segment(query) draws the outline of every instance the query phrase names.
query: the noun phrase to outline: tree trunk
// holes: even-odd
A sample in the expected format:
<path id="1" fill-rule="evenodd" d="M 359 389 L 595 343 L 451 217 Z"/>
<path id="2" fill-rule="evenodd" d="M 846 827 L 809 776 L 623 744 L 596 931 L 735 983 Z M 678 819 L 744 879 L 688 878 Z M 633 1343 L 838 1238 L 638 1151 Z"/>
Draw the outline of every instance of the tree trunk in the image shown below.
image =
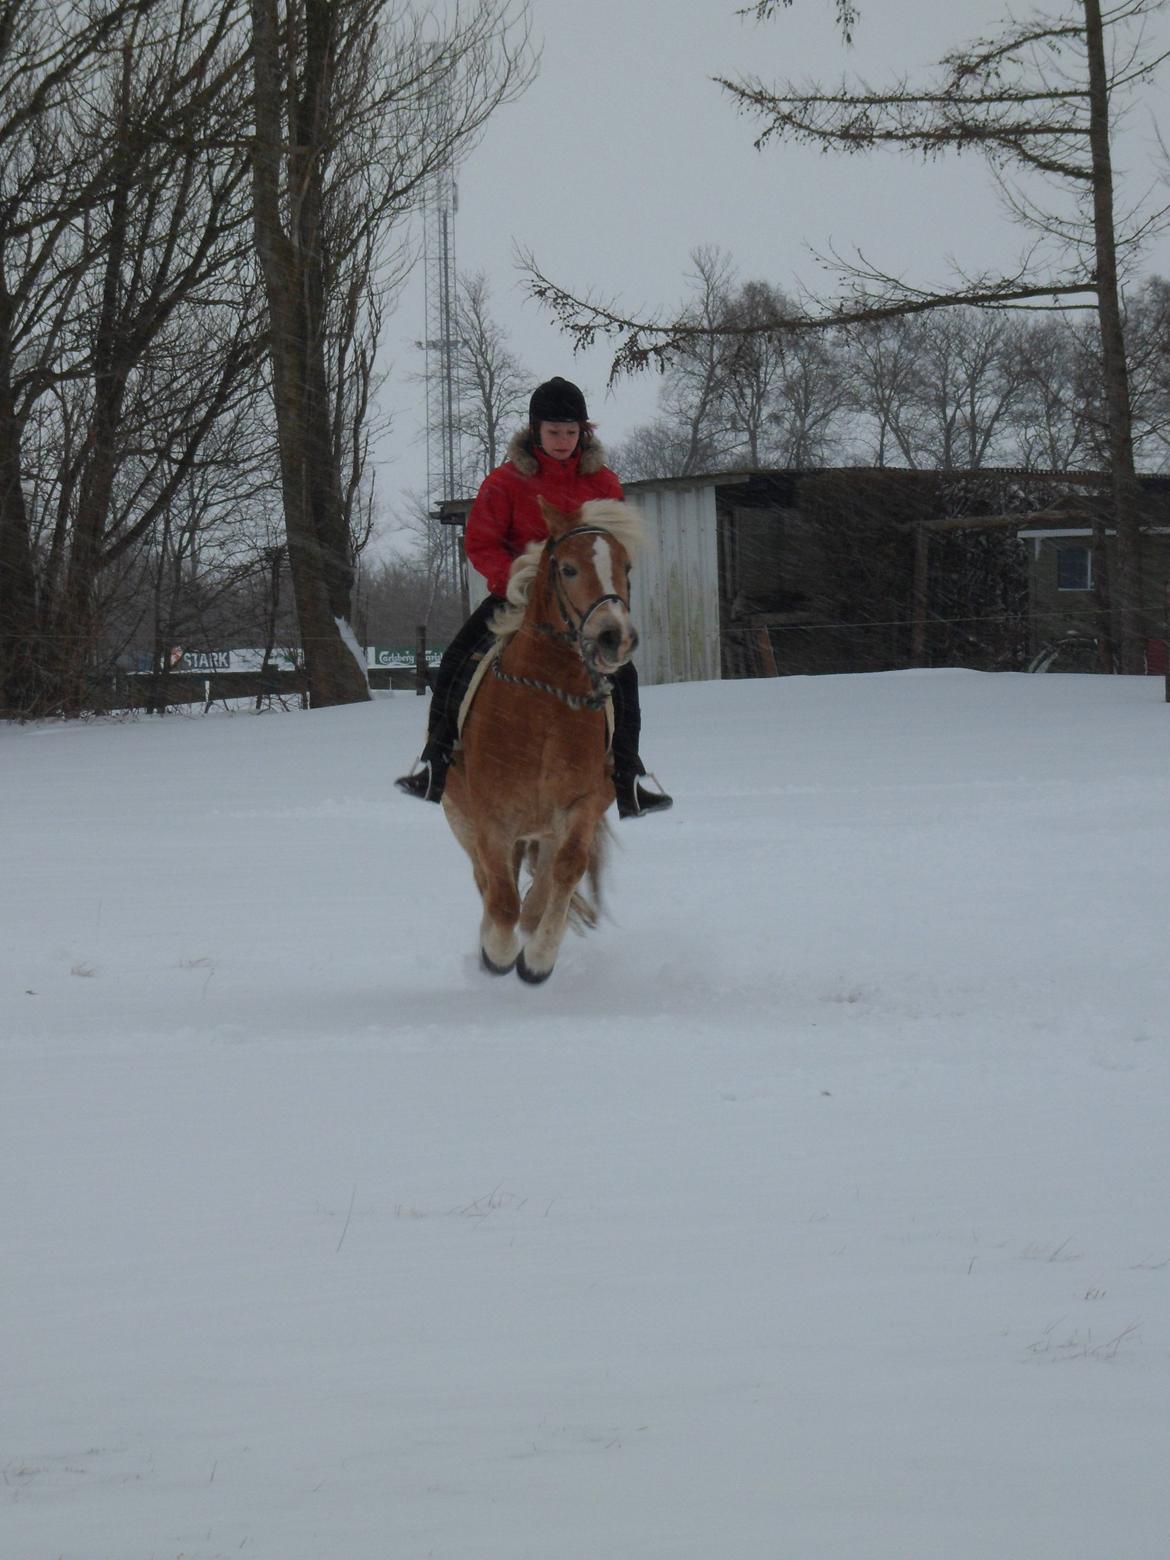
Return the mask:
<path id="1" fill-rule="evenodd" d="M 1089 138 L 1092 160 L 1093 217 L 1096 261 L 1096 287 L 1105 407 L 1116 534 L 1115 564 L 1110 582 L 1118 629 L 1118 670 L 1127 674 L 1144 672 L 1144 630 L 1142 606 L 1141 493 L 1134 462 L 1131 402 L 1117 267 L 1113 202 L 1113 183 L 1109 130 L 1109 95 L 1100 0 L 1084 0 L 1090 107 Z"/>
<path id="2" fill-rule="evenodd" d="M 79 716 L 89 705 L 89 677 L 100 642 L 102 627 L 96 608 L 98 581 L 104 563 L 102 554 L 118 464 L 117 442 L 126 386 L 126 365 L 114 361 L 105 337 L 105 320 L 98 339 L 98 369 L 95 375 L 95 405 L 89 435 L 89 448 L 73 526 L 63 591 L 53 610 L 57 696 L 64 714 Z"/>
<path id="3" fill-rule="evenodd" d="M 3 279 L 0 275 L 0 718 L 22 718 L 41 711 L 43 676 L 35 565 L 22 480 L 21 427 L 17 416 L 11 384 L 11 343 L 12 305 Z"/>
<path id="4" fill-rule="evenodd" d="M 121 317 L 130 197 L 136 159 L 128 138 L 128 105 L 134 53 L 128 43 L 124 48 L 113 156 L 114 177 L 109 200 L 109 230 L 102 279 L 101 303 L 94 333 L 93 364 L 94 404 L 87 435 L 84 463 L 61 597 L 50 604 L 54 632 L 56 691 L 64 713 L 76 717 L 88 706 L 88 679 L 101 630 L 95 614 L 96 591 L 118 460 L 117 445 L 129 365 L 126 360 L 125 324 Z"/>
<path id="5" fill-rule="evenodd" d="M 311 703 L 315 707 L 368 700 L 367 676 L 343 638 L 341 624 L 349 624 L 353 570 L 331 426 L 324 353 L 322 183 L 330 93 L 331 7 L 327 0 L 305 0 L 305 58 L 300 83 L 291 79 L 296 66 L 289 50 L 287 95 L 297 101 L 293 130 L 297 144 L 288 149 L 287 184 L 294 211 L 287 232 L 281 217 L 282 104 L 276 0 L 252 0 L 256 142 L 253 161 L 254 228 L 269 309 L 271 363 L 289 560 Z"/>

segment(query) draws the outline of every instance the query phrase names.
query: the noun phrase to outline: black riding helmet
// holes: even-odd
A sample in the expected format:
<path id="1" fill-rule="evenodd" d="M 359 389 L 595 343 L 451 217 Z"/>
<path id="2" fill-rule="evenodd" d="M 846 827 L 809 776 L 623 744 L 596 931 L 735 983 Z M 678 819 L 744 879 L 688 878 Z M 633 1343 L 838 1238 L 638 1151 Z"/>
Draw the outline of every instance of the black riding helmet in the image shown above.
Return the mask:
<path id="1" fill-rule="evenodd" d="M 585 398 L 579 387 L 559 375 L 539 385 L 531 396 L 529 408 L 529 420 L 534 435 L 538 435 L 540 424 L 544 422 L 577 422 L 584 427 L 589 421 Z"/>

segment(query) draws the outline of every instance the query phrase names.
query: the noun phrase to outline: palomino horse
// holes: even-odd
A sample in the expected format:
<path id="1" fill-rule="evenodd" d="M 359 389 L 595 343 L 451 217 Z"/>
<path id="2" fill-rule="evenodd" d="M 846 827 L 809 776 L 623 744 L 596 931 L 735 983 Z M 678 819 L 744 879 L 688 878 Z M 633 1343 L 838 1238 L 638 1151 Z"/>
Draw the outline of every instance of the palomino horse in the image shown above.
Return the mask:
<path id="1" fill-rule="evenodd" d="M 630 552 L 641 536 L 637 515 L 628 505 L 608 500 L 591 501 L 572 514 L 563 514 L 540 500 L 550 539 L 534 544 L 514 563 L 508 589 L 509 603 L 492 623 L 498 638 L 496 654 L 475 695 L 447 781 L 442 803 L 452 830 L 470 856 L 483 907 L 479 947 L 484 968 L 495 974 L 516 973 L 531 985 L 545 981 L 552 972 L 568 920 L 595 925 L 597 908 L 578 888 L 586 874 L 599 901 L 606 828 L 602 818 L 615 796 L 606 749 L 606 706 L 611 676 L 629 659 L 638 642 L 629 611 Z M 520 869 L 526 863 L 533 876 L 522 901 Z"/>

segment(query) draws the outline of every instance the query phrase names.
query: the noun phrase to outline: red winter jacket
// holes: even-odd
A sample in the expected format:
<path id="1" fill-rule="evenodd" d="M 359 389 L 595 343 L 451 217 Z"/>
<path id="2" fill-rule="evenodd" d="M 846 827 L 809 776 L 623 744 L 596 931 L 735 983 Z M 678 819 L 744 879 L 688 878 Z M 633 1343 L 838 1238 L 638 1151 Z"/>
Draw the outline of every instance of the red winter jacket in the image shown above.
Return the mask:
<path id="1" fill-rule="evenodd" d="M 624 499 L 623 490 L 615 473 L 605 466 L 602 446 L 595 440 L 564 463 L 553 460 L 538 448 L 534 449 L 527 428 L 513 436 L 505 463 L 491 472 L 483 482 L 469 515 L 465 536 L 465 551 L 472 565 L 485 577 L 491 593 L 505 597 L 510 566 L 532 541 L 544 541 L 549 533 L 536 500 L 541 496 L 560 511 L 572 512 L 591 499 Z"/>

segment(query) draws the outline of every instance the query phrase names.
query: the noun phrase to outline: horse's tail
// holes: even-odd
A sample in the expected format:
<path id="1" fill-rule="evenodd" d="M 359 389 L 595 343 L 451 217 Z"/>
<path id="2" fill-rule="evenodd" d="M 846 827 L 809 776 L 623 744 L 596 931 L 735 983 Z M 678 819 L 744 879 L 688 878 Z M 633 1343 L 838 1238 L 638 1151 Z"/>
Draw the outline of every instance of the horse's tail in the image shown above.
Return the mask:
<path id="1" fill-rule="evenodd" d="M 568 924 L 579 935 L 597 927 L 603 912 L 603 881 L 609 846 L 613 836 L 612 828 L 603 817 L 598 825 L 591 843 L 588 865 L 585 878 L 571 897 L 568 914 Z"/>

